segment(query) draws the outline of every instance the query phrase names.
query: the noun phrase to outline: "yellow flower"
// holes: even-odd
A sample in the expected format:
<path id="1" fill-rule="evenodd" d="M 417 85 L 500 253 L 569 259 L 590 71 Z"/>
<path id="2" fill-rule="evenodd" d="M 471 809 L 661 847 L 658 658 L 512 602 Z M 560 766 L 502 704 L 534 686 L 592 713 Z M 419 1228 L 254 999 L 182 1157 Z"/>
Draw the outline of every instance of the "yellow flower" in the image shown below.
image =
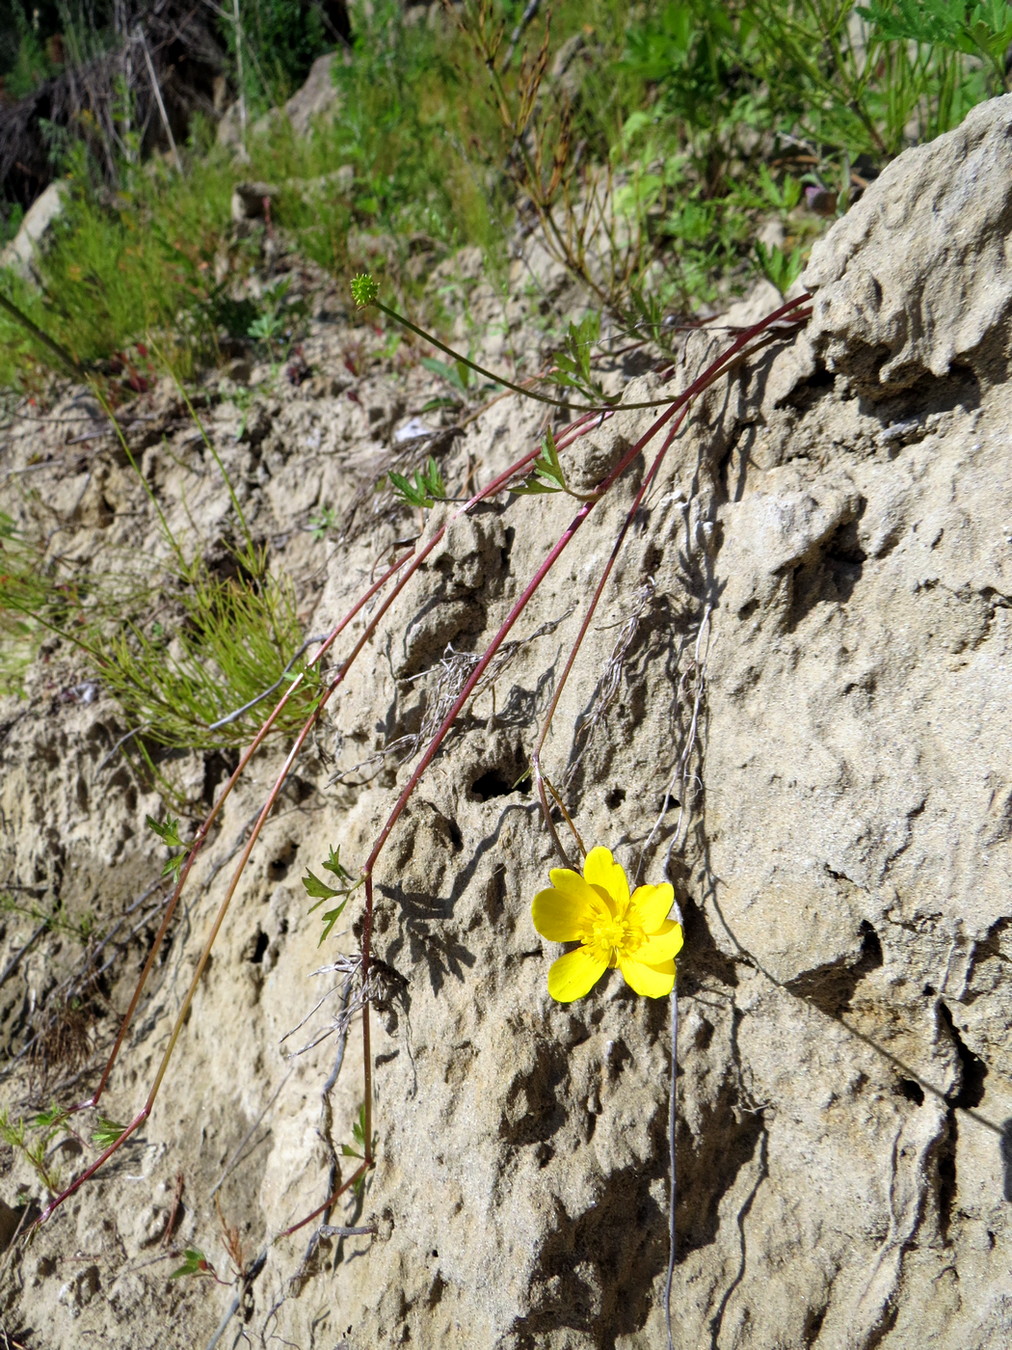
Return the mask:
<path id="1" fill-rule="evenodd" d="M 537 892 L 531 909 L 535 927 L 542 936 L 554 942 L 578 941 L 581 945 L 554 961 L 548 975 L 549 994 L 559 1002 L 569 1002 L 584 996 L 608 968 L 618 967 L 634 992 L 656 998 L 670 995 L 675 982 L 675 957 L 684 945 L 681 924 L 667 919 L 674 897 L 671 884 L 639 886 L 631 896 L 623 868 L 614 859 L 608 848 L 596 847 L 586 855 L 583 876 L 567 868 L 550 870 L 551 888 Z"/>

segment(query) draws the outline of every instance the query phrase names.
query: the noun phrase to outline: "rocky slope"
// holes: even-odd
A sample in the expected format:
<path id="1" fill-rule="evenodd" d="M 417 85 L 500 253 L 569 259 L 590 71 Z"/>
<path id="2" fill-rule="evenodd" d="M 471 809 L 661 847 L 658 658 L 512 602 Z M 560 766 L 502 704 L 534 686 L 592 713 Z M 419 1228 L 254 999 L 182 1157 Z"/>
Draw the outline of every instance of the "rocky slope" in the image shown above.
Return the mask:
<path id="1" fill-rule="evenodd" d="M 1012 1101 L 1008 1040 L 1012 506 L 1008 467 L 1012 97 L 977 108 L 958 131 L 900 157 L 817 248 L 804 280 L 816 297 L 807 331 L 779 341 L 700 400 L 635 522 L 556 717 L 544 760 L 587 843 L 604 843 L 648 880 L 672 879 L 686 923 L 679 968 L 677 1252 L 670 1327 L 675 1347 L 996 1350 L 1012 1335 L 1007 1279 Z M 420 1346 L 629 1350 L 665 1345 L 670 1007 L 633 996 L 615 973 L 578 1004 L 553 1005 L 545 984 L 553 949 L 533 932 L 529 906 L 554 856 L 524 774 L 542 716 L 635 488 L 622 482 L 598 507 L 516 625 L 510 661 L 465 717 L 412 800 L 377 867 L 377 952 L 383 963 L 375 1044 L 378 1162 L 359 1205 L 337 1206 L 330 1222 L 367 1233 L 275 1236 L 325 1199 L 363 1093 L 357 1021 L 341 1034 L 341 969 L 312 973 L 354 953 L 353 908 L 322 950 L 299 878 L 339 842 L 346 862 L 360 866 L 409 769 L 386 746 L 414 734 L 467 653 L 481 651 L 574 510 L 565 497 L 500 498 L 453 528 L 396 604 L 304 759 L 247 872 L 150 1122 L 25 1245 L 9 1244 L 1 1305 L 8 1332 L 30 1346 Z M 390 456 L 391 433 L 422 401 L 417 377 L 335 375 L 352 319 L 318 320 L 306 355 L 321 375 L 255 404 L 237 441 L 237 409 L 218 403 L 210 430 L 255 527 L 302 582 L 307 632 L 332 625 L 418 518 L 367 495 Z M 142 822 L 160 803 L 109 750 L 125 731 L 114 704 L 57 650 L 21 702 L 3 707 L 3 869 L 12 886 L 59 889 L 70 912 L 88 905 L 108 922 L 151 887 L 160 856 Z M 152 521 L 111 439 L 70 447 L 67 427 L 50 423 L 0 446 L 5 472 L 39 464 L 19 510 L 47 514 L 83 560 L 143 544 Z M 285 751 L 259 759 L 225 810 L 103 1106 L 119 1120 L 137 1111 L 240 841 Z M 212 534 L 228 507 L 184 417 L 163 407 L 140 449 L 169 519 Z M 536 443 L 542 410 L 509 397 L 435 447 L 451 491 L 489 479 Z M 14 1047 L 81 950 L 45 934 L 9 968 L 0 1013 Z M 574 478 L 590 481 L 649 425 L 650 413 L 627 411 L 575 446 Z M 674 371 L 637 376 L 630 393 L 665 398 L 685 387 L 724 339 L 694 333 Z M 104 979 L 108 1006 L 88 1034 L 107 1045 L 140 958 L 140 935 Z M 5 1234 L 43 1198 L 37 1179 L 16 1159 L 0 1189 Z M 341 542 L 317 546 L 302 527 L 315 508 L 349 506 Z M 221 1276 L 167 1279 L 187 1245 L 204 1251 Z M 5 915 L 3 968 L 31 937 L 33 923 Z M 247 1278 L 231 1281 L 224 1233 L 235 1227 Z M 1 1089 L 14 1109 L 33 1086 L 21 1071 Z M 81 1166 L 72 1137 L 59 1136 L 65 1173 Z M 195 757 L 180 769 L 198 786 L 211 772 Z M 776 307 L 773 293 L 753 297 L 747 319 Z M 97 1052 L 70 1095 L 96 1080 Z"/>

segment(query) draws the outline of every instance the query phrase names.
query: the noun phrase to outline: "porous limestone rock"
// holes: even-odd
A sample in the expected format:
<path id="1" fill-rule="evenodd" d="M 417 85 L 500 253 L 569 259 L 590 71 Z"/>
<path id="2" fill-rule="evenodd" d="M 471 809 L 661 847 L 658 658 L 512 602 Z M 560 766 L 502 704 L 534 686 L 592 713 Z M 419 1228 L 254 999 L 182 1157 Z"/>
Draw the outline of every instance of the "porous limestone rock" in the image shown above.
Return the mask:
<path id="1" fill-rule="evenodd" d="M 687 933 L 679 968 L 677 1257 L 671 1290 L 673 1345 L 742 1350 L 1000 1350 L 1012 1336 L 1008 1283 L 1012 1078 L 1007 1028 L 1012 820 L 1012 595 L 1007 292 L 999 226 L 1012 177 L 993 171 L 1009 135 L 1012 102 L 1003 98 L 975 111 L 956 133 L 899 158 L 819 248 L 805 279 L 816 295 L 808 333 L 779 340 L 700 401 L 634 521 L 549 736 L 542 761 L 588 844 L 606 843 L 629 869 L 674 882 Z M 255 1266 L 235 1305 L 248 1343 L 349 1350 L 410 1344 L 464 1350 L 652 1350 L 665 1344 L 670 1007 L 633 996 L 615 972 L 574 1005 L 552 1004 L 545 981 L 555 950 L 534 932 L 528 906 L 555 857 L 524 773 L 554 686 L 634 492 L 623 485 L 599 502 L 510 634 L 503 661 L 424 778 L 376 865 L 376 1166 L 362 1196 L 329 1216 L 347 1231 L 273 1238 L 326 1198 L 362 1096 L 358 1026 L 341 1035 L 339 955 L 354 954 L 356 898 L 321 952 L 299 879 L 339 841 L 348 866 L 361 866 L 447 693 L 494 633 L 578 505 L 564 496 L 502 499 L 448 534 L 387 615 L 269 825 L 220 940 L 156 1110 L 120 1166 L 88 1185 L 38 1234 L 7 1304 L 49 1344 L 205 1345 L 237 1293 L 195 1279 L 167 1282 L 151 1251 L 181 1175 L 177 1239 L 229 1270 L 211 1189 Z M 309 404 L 293 393 L 256 447 L 219 439 L 255 525 L 310 567 L 280 484 L 319 481 L 319 500 L 352 503 L 306 625 L 324 632 L 418 530 L 417 513 L 363 507 L 390 452 L 375 439 L 366 388 Z M 107 704 L 7 711 L 2 791 L 8 870 L 46 880 L 45 822 L 57 811 L 55 886 L 71 875 L 94 898 L 101 866 L 141 868 L 144 799 L 99 764 L 113 732 Z M 500 472 L 538 441 L 542 412 L 503 399 L 439 452 L 454 495 Z M 194 960 L 179 935 L 127 1051 L 111 1111 L 135 1110 Z M 200 865 L 187 924 L 202 932 L 282 751 L 239 789 Z M 214 509 L 212 489 L 181 428 L 151 460 L 166 511 Z M 677 394 L 716 352 L 714 334 L 697 333 L 667 381 L 643 375 L 629 389 L 639 399 Z M 597 427 L 584 463 L 607 465 L 614 445 L 633 446 L 657 414 L 640 409 Z M 123 514 L 101 526 L 110 541 L 138 526 Z M 287 1063 L 334 1020 L 334 1035 Z"/>

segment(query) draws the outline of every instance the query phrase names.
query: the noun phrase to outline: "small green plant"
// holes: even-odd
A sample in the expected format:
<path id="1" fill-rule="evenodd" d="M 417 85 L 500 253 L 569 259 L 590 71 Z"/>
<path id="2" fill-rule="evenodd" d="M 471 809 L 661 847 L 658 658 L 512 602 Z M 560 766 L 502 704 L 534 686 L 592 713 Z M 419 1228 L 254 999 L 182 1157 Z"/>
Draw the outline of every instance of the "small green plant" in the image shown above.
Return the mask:
<path id="1" fill-rule="evenodd" d="M 203 1252 L 195 1248 L 186 1248 L 183 1254 L 183 1263 L 167 1277 L 171 1280 L 197 1275 L 207 1275 L 217 1278 L 213 1265 L 209 1262 Z"/>
<path id="2" fill-rule="evenodd" d="M 148 814 L 145 819 L 147 825 L 167 847 L 173 850 L 164 864 L 161 875 L 177 881 L 189 848 L 180 837 L 178 832 L 179 821 L 171 816 L 167 816 L 165 821 L 161 823 L 157 822 Z"/>
<path id="3" fill-rule="evenodd" d="M 29 1118 L 13 1118 L 7 1109 L 0 1110 L 0 1139 L 21 1156 L 33 1170 L 41 1183 L 51 1195 L 59 1190 L 61 1182 L 59 1169 L 53 1166 L 48 1158 L 49 1146 L 60 1132 L 68 1118 L 68 1112 L 54 1105 L 50 1110 L 41 1112 Z"/>
<path id="4" fill-rule="evenodd" d="M 76 919 L 72 918 L 66 913 L 62 902 L 56 901 L 53 908 L 48 912 L 37 904 L 24 904 L 8 894 L 0 893 L 0 912 L 20 915 L 44 927 L 46 931 L 64 933 L 85 945 L 96 935 L 95 920 L 92 912 L 86 912 Z"/>
<path id="5" fill-rule="evenodd" d="M 305 306 L 302 302 L 292 303 L 289 298 L 291 277 L 282 277 L 265 289 L 261 298 L 261 311 L 247 328 L 247 336 L 264 345 L 270 353 L 272 360 L 279 361 L 284 359 L 295 338 L 295 327 L 305 313 Z"/>
<path id="6" fill-rule="evenodd" d="M 358 1115 L 352 1126 L 353 1145 L 344 1144 L 340 1147 L 342 1156 L 360 1160 L 363 1165 L 352 1187 L 354 1194 L 359 1197 L 364 1189 L 367 1172 L 365 1165 L 373 1156 L 379 1136 L 374 1133 L 371 1146 L 367 1147 L 367 1137 L 369 1126 L 366 1108 L 364 1102 L 360 1107 Z"/>
<path id="7" fill-rule="evenodd" d="M 36 618 L 54 598 L 42 561 L 43 547 L 29 541 L 17 527 L 11 517 L 0 511 L 0 692 L 21 692 L 24 675 L 31 663 L 44 633 Z"/>
<path id="8" fill-rule="evenodd" d="M 550 380 L 560 388 L 576 390 L 583 398 L 591 402 L 605 405 L 619 401 L 605 395 L 591 368 L 592 352 L 600 337 L 600 313 L 592 310 L 580 322 L 569 322 L 564 339 L 564 349 L 554 354 Z"/>
<path id="9" fill-rule="evenodd" d="M 340 861 L 340 845 L 336 850 L 331 847 L 328 859 L 322 865 L 323 869 L 329 872 L 339 884 L 334 887 L 318 877 L 309 869 L 302 881 L 307 894 L 317 902 L 308 909 L 311 914 L 324 903 L 341 896 L 340 904 L 322 914 L 324 929 L 319 940 L 321 944 L 329 935 L 344 909 L 348 899 L 361 883 L 353 879 Z"/>
<path id="10" fill-rule="evenodd" d="M 92 1141 L 97 1147 L 104 1149 L 115 1143 L 123 1134 L 126 1127 L 104 1116 L 100 1116 L 98 1124 L 92 1131 Z"/>
<path id="11" fill-rule="evenodd" d="M 321 542 L 331 530 L 335 528 L 338 522 L 338 515 L 331 506 L 323 506 L 315 517 L 311 517 L 308 522 L 313 542 Z"/>
<path id="12" fill-rule="evenodd" d="M 426 509 L 433 507 L 437 501 L 445 498 L 445 485 L 440 471 L 434 459 L 430 456 L 424 469 L 415 473 L 413 482 L 403 475 L 392 471 L 388 475 L 391 486 L 404 502 L 410 505 Z"/>
<path id="13" fill-rule="evenodd" d="M 755 247 L 756 258 L 759 270 L 782 294 L 786 293 L 801 274 L 804 264 L 804 251 L 800 245 L 796 245 L 789 253 L 777 245 L 768 247 L 761 241 L 757 241 Z"/>
<path id="14" fill-rule="evenodd" d="M 531 472 L 522 484 L 511 486 L 510 491 L 515 495 L 533 495 L 553 493 L 560 491 L 570 493 L 560 461 L 556 441 L 549 427 L 544 433 L 542 453 L 533 461 Z M 580 494 L 571 493 L 574 497 Z"/>
<path id="15" fill-rule="evenodd" d="M 455 396 L 450 398 L 432 398 L 422 408 L 423 412 L 446 406 L 457 407 L 469 401 L 476 394 L 476 385 L 473 368 L 469 363 L 463 360 L 457 360 L 451 364 L 431 357 L 422 357 L 419 364 L 440 377 L 454 390 Z"/>

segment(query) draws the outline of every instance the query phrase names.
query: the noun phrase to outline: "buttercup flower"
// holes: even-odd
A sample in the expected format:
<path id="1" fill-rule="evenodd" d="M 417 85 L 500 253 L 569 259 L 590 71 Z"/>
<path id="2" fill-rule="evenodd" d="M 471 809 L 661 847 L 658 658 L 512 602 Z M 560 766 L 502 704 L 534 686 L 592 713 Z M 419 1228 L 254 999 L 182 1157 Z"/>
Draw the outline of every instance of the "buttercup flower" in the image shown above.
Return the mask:
<path id="1" fill-rule="evenodd" d="M 586 856 L 583 875 L 566 868 L 550 870 L 551 887 L 537 893 L 531 909 L 535 927 L 542 936 L 554 942 L 578 942 L 582 945 L 557 959 L 548 971 L 548 993 L 559 1002 L 569 1002 L 586 995 L 608 967 L 618 967 L 634 992 L 656 998 L 670 995 L 675 982 L 675 957 L 683 945 L 682 925 L 667 918 L 675 897 L 671 884 L 639 886 L 631 896 L 624 870 L 605 847 L 595 847 Z"/>

